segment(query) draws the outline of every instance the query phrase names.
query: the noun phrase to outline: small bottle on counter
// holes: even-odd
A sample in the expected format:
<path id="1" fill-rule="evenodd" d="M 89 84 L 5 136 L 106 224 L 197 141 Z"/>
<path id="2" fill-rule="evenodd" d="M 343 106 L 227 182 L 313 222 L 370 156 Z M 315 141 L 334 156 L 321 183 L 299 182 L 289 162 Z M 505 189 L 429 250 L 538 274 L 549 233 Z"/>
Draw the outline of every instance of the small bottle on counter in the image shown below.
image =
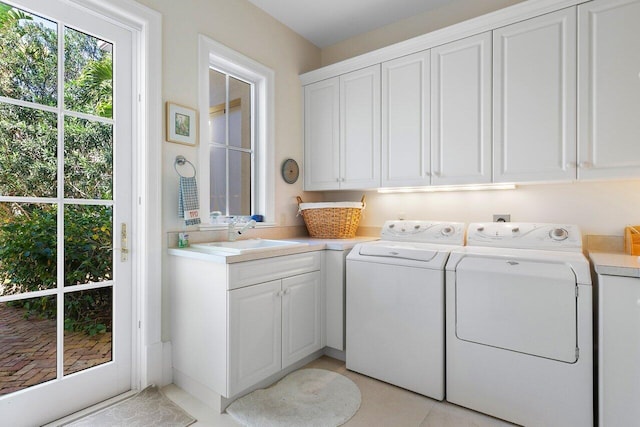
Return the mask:
<path id="1" fill-rule="evenodd" d="M 181 248 L 187 248 L 189 245 L 189 236 L 187 233 L 181 232 L 183 233 L 179 233 L 178 238 L 178 247 Z"/>

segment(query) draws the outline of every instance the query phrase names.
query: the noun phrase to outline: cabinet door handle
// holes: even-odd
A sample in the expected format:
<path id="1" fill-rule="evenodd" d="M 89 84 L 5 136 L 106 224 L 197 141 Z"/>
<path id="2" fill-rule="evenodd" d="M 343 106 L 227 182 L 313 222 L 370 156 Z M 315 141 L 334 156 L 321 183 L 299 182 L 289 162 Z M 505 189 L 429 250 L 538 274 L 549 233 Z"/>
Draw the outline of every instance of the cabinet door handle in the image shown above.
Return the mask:
<path id="1" fill-rule="evenodd" d="M 577 165 L 575 162 L 567 162 L 565 167 L 568 169 L 574 168 L 578 166 Z"/>
<path id="2" fill-rule="evenodd" d="M 289 294 L 290 292 L 290 288 L 288 288 L 284 290 L 283 293 L 285 295 Z"/>
<path id="3" fill-rule="evenodd" d="M 593 166 L 591 162 L 585 161 L 584 162 L 580 162 L 579 165 L 580 168 L 589 168 Z"/>

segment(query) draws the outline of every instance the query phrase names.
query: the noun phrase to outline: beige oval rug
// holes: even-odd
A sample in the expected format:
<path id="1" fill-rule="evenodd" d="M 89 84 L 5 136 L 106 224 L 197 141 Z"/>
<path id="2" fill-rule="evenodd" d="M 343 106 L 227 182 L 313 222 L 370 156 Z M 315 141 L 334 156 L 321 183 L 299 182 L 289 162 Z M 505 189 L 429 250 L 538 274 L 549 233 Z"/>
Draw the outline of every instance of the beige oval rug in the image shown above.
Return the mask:
<path id="1" fill-rule="evenodd" d="M 356 384 L 344 376 L 331 371 L 320 369 L 302 369 L 293 372 L 274 385 L 266 389 L 257 390 L 235 401 L 227 408 L 227 412 L 239 422 L 248 427 L 298 427 L 302 426 L 325 427 L 335 427 L 343 424 L 353 416 L 361 405 L 361 394 Z"/>

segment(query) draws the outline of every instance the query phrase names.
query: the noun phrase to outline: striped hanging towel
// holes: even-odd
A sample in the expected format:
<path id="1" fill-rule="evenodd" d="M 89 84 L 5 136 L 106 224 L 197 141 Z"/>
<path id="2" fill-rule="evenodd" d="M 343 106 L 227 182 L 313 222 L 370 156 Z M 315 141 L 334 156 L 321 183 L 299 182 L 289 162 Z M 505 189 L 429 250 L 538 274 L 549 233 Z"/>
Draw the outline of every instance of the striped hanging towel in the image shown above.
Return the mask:
<path id="1" fill-rule="evenodd" d="M 178 210 L 179 218 L 184 218 L 186 226 L 200 224 L 201 222 L 199 215 L 199 205 L 197 185 L 195 176 L 193 177 L 186 177 L 180 176 L 178 202 Z"/>

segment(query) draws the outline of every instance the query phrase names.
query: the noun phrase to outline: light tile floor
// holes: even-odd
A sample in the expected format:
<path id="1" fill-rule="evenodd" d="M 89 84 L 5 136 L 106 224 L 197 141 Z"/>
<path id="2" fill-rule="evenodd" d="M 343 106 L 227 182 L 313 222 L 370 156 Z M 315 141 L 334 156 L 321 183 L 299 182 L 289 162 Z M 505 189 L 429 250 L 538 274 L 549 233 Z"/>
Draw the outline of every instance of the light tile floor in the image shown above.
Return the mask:
<path id="1" fill-rule="evenodd" d="M 304 366 L 308 368 L 317 368 L 330 370 L 346 376 L 356 383 L 361 392 L 362 400 L 360 410 L 343 426 L 350 427 L 500 427 L 512 426 L 514 425 L 446 402 L 440 402 L 348 370 L 342 361 L 324 356 Z M 166 395 L 198 420 L 192 427 L 235 427 L 239 425 L 228 414 L 215 414 L 203 404 L 176 386 L 171 384 L 163 389 Z"/>

